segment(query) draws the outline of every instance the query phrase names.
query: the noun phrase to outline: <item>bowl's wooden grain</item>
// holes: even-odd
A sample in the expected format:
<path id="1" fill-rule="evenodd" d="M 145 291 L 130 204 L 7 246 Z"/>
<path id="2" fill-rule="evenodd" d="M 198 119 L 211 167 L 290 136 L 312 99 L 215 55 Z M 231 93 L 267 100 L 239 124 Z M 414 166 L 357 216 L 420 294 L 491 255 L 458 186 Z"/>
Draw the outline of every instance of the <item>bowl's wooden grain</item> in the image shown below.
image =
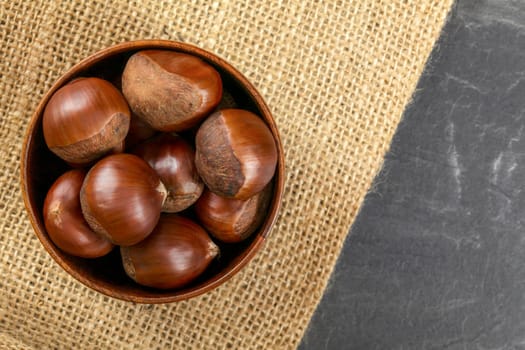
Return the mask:
<path id="1" fill-rule="evenodd" d="M 128 42 L 104 49 L 88 57 L 73 67 L 62 76 L 58 80 L 44 96 L 33 115 L 25 135 L 21 159 L 21 177 L 23 198 L 31 222 L 36 234 L 44 247 L 56 262 L 75 278 L 87 286 L 106 295 L 120 299 L 140 303 L 168 303 L 187 299 L 206 292 L 224 283 L 248 263 L 261 247 L 277 217 L 280 208 L 284 186 L 284 156 L 282 145 L 276 125 L 268 107 L 252 84 L 239 72 L 229 64 L 217 56 L 191 45 L 179 42 L 154 40 Z M 221 75 L 225 92 L 233 96 L 239 107 L 250 110 L 262 117 L 274 135 L 278 149 L 278 163 L 274 179 L 274 191 L 267 215 L 261 227 L 246 241 L 236 244 L 221 244 L 221 258 L 193 283 L 182 289 L 174 290 L 159 290 L 143 287 L 135 283 L 125 275 L 117 248 L 104 258 L 89 260 L 73 257 L 63 252 L 52 243 L 44 227 L 42 212 L 45 195 L 55 179 L 67 169 L 67 165 L 48 150 L 43 138 L 42 129 L 42 114 L 48 100 L 57 89 L 78 76 L 98 76 L 114 82 L 118 87 L 120 74 L 128 57 L 135 52 L 144 49 L 166 49 L 191 54 L 199 57 L 215 67 Z"/>

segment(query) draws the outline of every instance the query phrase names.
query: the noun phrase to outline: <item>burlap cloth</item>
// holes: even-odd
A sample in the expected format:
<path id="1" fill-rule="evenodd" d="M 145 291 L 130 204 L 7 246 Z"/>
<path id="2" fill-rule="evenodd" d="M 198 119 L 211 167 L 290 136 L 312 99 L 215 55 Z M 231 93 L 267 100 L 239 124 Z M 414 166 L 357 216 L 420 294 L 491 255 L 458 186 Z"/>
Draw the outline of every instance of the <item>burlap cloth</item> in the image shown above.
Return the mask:
<path id="1" fill-rule="evenodd" d="M 14 1 L 2 0 L 0 10 L 1 59 L 0 64 L 0 212 L 0 348 L 63 349 L 184 349 L 287 349 L 296 347 L 322 294 L 345 237 L 389 145 L 391 138 L 449 10 L 452 0 L 258 1 L 117 1 Z M 29 118 L 46 89 L 71 65 L 97 50 L 119 42 L 144 38 L 162 38 L 190 42 L 220 55 L 244 73 L 260 90 L 274 114 L 283 140 L 287 164 L 287 183 L 281 215 L 265 247 L 244 270 L 218 289 L 189 301 L 165 305 L 138 305 L 111 299 L 88 289 L 64 272 L 41 247 L 27 219 L 19 189 L 19 159 L 23 137 Z"/>

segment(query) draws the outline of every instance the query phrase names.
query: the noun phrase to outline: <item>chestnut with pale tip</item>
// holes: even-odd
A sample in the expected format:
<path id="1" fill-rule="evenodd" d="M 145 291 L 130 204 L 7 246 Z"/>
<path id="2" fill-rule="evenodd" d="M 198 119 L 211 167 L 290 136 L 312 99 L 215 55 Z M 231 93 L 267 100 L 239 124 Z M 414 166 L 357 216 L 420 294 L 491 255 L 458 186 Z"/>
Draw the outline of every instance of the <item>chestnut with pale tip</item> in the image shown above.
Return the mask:
<path id="1" fill-rule="evenodd" d="M 242 200 L 222 197 L 206 189 L 205 190 L 195 205 L 195 212 L 200 222 L 213 237 L 225 243 L 236 243 L 244 240 L 254 233 L 256 229 L 260 226 L 267 214 L 267 210 L 272 192 L 272 184 L 270 183 L 265 189 L 246 200 Z"/>
<path id="2" fill-rule="evenodd" d="M 88 172 L 81 188 L 80 197 L 82 212 L 90 227 L 96 232 L 106 237 L 116 245 L 133 245 L 147 237 L 152 231 L 159 220 L 161 209 L 167 195 L 167 190 L 154 170 L 143 160 L 135 155 L 127 154 L 118 154 L 108 156 L 97 162 Z"/>
<path id="3" fill-rule="evenodd" d="M 89 77 L 91 78 L 78 78 L 57 90 L 51 97 L 46 106 L 43 115 L 42 123 L 45 142 L 50 150 L 68 163 L 79 165 L 87 164 L 101 157 L 112 150 L 118 149 L 128 132 L 130 120 L 130 112 L 127 102 L 119 91 L 109 82 L 99 78 Z"/>
<path id="4" fill-rule="evenodd" d="M 136 147 L 132 149 L 132 153 L 142 158 L 156 171 L 167 190 L 168 194 L 162 209 L 165 212 L 179 212 L 187 208 L 197 201 L 203 191 L 204 185 L 198 173 L 194 164 L 195 153 L 193 148 L 181 137 L 173 134 L 164 133 L 144 142 Z"/>
<path id="5" fill-rule="evenodd" d="M 53 183 L 46 196 L 43 209 L 43 217 L 46 230 L 54 244 L 66 253 L 83 258 L 97 258 L 108 254 L 113 248 L 113 244 L 103 237 L 92 230 L 82 215 L 80 201 L 80 191 L 86 172 L 82 170 L 71 170 L 63 174 Z"/>
<path id="6" fill-rule="evenodd" d="M 141 285 L 162 289 L 180 288 L 186 286 L 202 274 L 219 253 L 219 249 L 201 226 L 189 219 L 176 214 L 163 214 L 151 235 L 136 245 L 120 248 L 123 266 L 128 276 Z"/>
<path id="7" fill-rule="evenodd" d="M 208 188 L 213 192 L 224 197 L 240 199 L 247 199 L 262 190 L 270 181 L 274 175 L 277 163 L 277 148 L 272 133 L 264 122 L 256 115 L 248 111 L 239 109 L 226 109 L 214 113 L 205 120 L 199 128 L 196 135 L 196 156 L 195 163 L 199 174 Z"/>
<path id="8" fill-rule="evenodd" d="M 222 81 L 220 75 L 212 66 L 195 56 L 168 50 L 146 50 L 138 52 L 131 56 L 127 62 L 122 75 L 122 90 L 133 111 L 149 125 L 157 130 L 169 132 L 185 130 L 196 125 L 218 105 L 222 95 Z"/>

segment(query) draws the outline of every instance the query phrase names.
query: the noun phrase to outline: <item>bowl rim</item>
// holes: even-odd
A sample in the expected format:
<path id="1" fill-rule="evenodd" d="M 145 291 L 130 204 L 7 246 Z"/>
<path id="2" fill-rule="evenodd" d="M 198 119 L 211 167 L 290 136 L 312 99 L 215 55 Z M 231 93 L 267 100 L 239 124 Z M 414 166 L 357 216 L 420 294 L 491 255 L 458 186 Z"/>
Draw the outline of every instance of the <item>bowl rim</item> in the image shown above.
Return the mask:
<path id="1" fill-rule="evenodd" d="M 68 69 L 60 76 L 44 94 L 33 113 L 26 129 L 23 141 L 21 156 L 20 180 L 24 205 L 34 231 L 39 240 L 47 252 L 67 273 L 86 286 L 107 296 L 125 301 L 147 304 L 157 304 L 181 301 L 200 295 L 216 288 L 234 276 L 250 261 L 262 247 L 278 217 L 282 204 L 284 189 L 285 171 L 284 152 L 279 132 L 272 114 L 259 92 L 247 78 L 229 63 L 215 54 L 194 45 L 182 42 L 169 40 L 148 39 L 127 41 L 101 49 L 83 59 Z M 37 214 L 33 212 L 29 196 L 28 165 L 29 152 L 38 123 L 40 123 L 44 108 L 54 92 L 75 76 L 107 58 L 128 52 L 134 52 L 148 49 L 162 49 L 176 51 L 194 55 L 213 65 L 218 66 L 237 82 L 253 101 L 274 136 L 278 152 L 278 159 L 274 180 L 274 195 L 270 204 L 268 215 L 253 240 L 240 257 L 235 258 L 236 263 L 225 272 L 213 276 L 204 283 L 180 292 L 174 289 L 174 295 L 145 296 L 126 293 L 102 285 L 98 282 L 87 277 L 65 262 L 59 254 L 58 248 L 50 241 L 44 228 L 38 224 Z"/>

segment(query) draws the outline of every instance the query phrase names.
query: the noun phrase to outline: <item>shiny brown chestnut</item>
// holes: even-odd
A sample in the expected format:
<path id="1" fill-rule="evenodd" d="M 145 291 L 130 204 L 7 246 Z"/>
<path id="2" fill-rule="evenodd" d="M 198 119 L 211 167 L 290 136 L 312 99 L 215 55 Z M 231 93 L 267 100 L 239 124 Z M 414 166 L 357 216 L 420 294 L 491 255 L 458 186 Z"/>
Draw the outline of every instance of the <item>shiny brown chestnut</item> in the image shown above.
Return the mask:
<path id="1" fill-rule="evenodd" d="M 213 237 L 223 242 L 230 243 L 234 243 L 241 242 L 252 234 L 260 225 L 265 217 L 271 195 L 272 187 L 270 183 L 265 189 L 246 200 L 242 200 L 222 197 L 206 189 L 205 190 L 195 205 L 195 212 L 200 222 Z"/>
<path id="2" fill-rule="evenodd" d="M 80 191 L 86 172 L 82 170 L 70 170 L 59 177 L 54 183 L 49 190 L 44 201 L 43 214 L 44 222 L 46 230 L 54 244 L 67 253 L 76 256 L 84 258 L 95 258 L 103 256 L 109 253 L 113 248 L 113 244 L 103 237 L 96 233 L 90 228 L 82 215 L 80 201 Z"/>
<path id="3" fill-rule="evenodd" d="M 165 131 L 180 131 L 196 125 L 219 104 L 222 93 L 222 83 L 220 75 L 213 67 L 197 57 L 183 53 L 166 50 L 145 50 L 138 52 L 131 56 L 127 62 L 122 75 L 122 90 L 133 111 L 148 124 L 156 130 Z"/>
<path id="4" fill-rule="evenodd" d="M 152 231 L 158 221 L 163 203 L 167 195 L 166 189 L 153 169 L 143 160 L 135 155 L 127 154 L 118 154 L 108 156 L 97 162 L 88 172 L 81 188 L 80 197 L 82 212 L 90 227 L 96 232 L 106 237 L 116 245 L 133 245 L 147 237 Z"/>
<path id="5" fill-rule="evenodd" d="M 133 149 L 132 153 L 144 159 L 157 173 L 168 192 L 167 196 L 162 209 L 165 212 L 179 212 L 187 208 L 197 201 L 203 191 L 204 185 L 198 174 L 194 163 L 195 153 L 193 149 L 185 140 L 178 136 L 173 134 L 165 133 L 144 142 Z"/>
<path id="6" fill-rule="evenodd" d="M 167 289 L 183 287 L 202 274 L 219 252 L 219 248 L 210 238 L 203 228 L 189 219 L 175 214 L 163 214 L 153 232 L 147 238 L 136 245 L 120 248 L 123 266 L 128 276 L 141 285 L 163 289 Z"/>
<path id="7" fill-rule="evenodd" d="M 221 196 L 239 199 L 247 199 L 262 190 L 273 177 L 277 162 L 277 148 L 272 134 L 264 122 L 257 116 L 249 111 L 238 109 L 226 109 L 214 113 L 204 121 L 197 131 L 196 140 L 196 156 L 195 163 L 198 171 L 204 182 L 211 191 Z"/>
<path id="8" fill-rule="evenodd" d="M 91 78 L 78 78 L 57 90 L 50 99 L 45 108 L 42 121 L 45 141 L 51 151 L 67 162 L 79 165 L 86 164 L 119 147 L 124 139 L 129 129 L 130 115 L 128 104 L 120 92 L 109 82 L 99 78 L 89 77 Z"/>

